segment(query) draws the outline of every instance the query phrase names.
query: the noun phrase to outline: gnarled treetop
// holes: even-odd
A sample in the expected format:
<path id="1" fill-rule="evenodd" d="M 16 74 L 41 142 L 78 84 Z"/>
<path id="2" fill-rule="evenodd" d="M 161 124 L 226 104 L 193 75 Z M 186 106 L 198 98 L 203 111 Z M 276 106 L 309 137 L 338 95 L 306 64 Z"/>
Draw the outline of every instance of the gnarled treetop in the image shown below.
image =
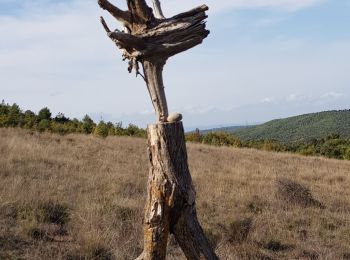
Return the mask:
<path id="1" fill-rule="evenodd" d="M 101 16 L 101 21 L 108 35 L 123 52 L 123 57 L 134 63 L 138 61 L 152 59 L 160 59 L 165 60 L 169 57 L 181 52 L 185 51 L 199 44 L 206 38 L 209 33 L 205 28 L 205 20 L 208 16 L 204 13 L 209 9 L 205 4 L 187 12 L 181 13 L 170 18 L 164 18 L 160 5 L 159 0 L 153 0 L 153 9 L 148 6 L 145 0 L 127 0 L 128 11 L 124 11 L 113 5 L 107 0 L 97 0 L 100 7 L 106 10 L 120 22 L 126 30 L 122 31 L 117 30 L 111 31 Z M 131 70 L 133 66 L 131 63 Z"/>

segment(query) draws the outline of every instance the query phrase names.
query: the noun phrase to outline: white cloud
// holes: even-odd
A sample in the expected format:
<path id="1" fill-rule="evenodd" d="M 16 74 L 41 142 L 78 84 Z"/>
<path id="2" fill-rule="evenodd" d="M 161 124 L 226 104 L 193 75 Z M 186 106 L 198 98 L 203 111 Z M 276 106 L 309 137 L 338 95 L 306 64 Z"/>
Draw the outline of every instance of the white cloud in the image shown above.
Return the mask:
<path id="1" fill-rule="evenodd" d="M 287 98 L 287 101 L 294 102 L 307 100 L 308 98 L 308 97 L 301 95 L 299 95 L 295 93 L 292 93 L 294 94 L 290 94 Z"/>
<path id="2" fill-rule="evenodd" d="M 274 98 L 270 97 L 265 97 L 267 98 L 262 99 L 262 103 L 270 103 L 274 101 Z"/>
<path id="3" fill-rule="evenodd" d="M 342 93 L 332 92 L 328 92 L 322 95 L 323 98 L 336 98 L 334 99 L 346 96 Z"/>

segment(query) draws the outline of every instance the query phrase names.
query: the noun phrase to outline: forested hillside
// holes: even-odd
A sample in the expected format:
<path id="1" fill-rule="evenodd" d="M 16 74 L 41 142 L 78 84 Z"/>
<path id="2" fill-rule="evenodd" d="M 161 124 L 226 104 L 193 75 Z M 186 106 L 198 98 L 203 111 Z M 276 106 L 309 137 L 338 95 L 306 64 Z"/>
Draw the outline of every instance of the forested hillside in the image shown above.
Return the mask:
<path id="1" fill-rule="evenodd" d="M 249 140 L 270 139 L 282 142 L 307 142 L 313 139 L 319 139 L 332 134 L 338 135 L 342 138 L 350 138 L 350 110 L 343 110 L 339 111 L 331 111 L 307 114 L 283 119 L 273 120 L 263 124 L 242 129 L 232 128 L 234 129 L 222 129 L 225 131 L 232 133 L 242 140 Z"/>

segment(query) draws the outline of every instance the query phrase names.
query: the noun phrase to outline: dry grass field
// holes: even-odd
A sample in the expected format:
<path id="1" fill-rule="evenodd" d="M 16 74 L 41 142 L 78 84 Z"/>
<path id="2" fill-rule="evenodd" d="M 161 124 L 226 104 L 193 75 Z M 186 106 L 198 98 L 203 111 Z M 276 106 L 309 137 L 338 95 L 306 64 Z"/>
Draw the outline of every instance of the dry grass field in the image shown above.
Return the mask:
<path id="1" fill-rule="evenodd" d="M 39 134 L 17 129 L 0 129 L 0 259 L 134 259 L 142 250 L 142 214 L 148 167 L 146 148 L 146 139 L 111 137 L 104 139 L 81 135 L 62 136 L 50 134 Z M 197 193 L 197 205 L 200 222 L 221 259 L 350 259 L 350 162 L 252 150 L 188 144 L 189 163 Z M 169 259 L 184 259 L 175 242 L 173 238 L 169 242 Z"/>

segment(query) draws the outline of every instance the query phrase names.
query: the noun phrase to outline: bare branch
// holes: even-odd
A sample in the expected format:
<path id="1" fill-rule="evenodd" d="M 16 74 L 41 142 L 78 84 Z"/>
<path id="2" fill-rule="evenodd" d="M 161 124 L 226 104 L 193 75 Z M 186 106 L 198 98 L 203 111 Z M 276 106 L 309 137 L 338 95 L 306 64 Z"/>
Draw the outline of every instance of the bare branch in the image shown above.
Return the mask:
<path id="1" fill-rule="evenodd" d="M 152 0 L 153 4 L 153 8 L 155 17 L 159 19 L 165 19 L 165 15 L 164 17 L 161 7 L 161 4 L 159 0 Z"/>
<path id="2" fill-rule="evenodd" d="M 142 39 L 137 37 L 130 34 L 124 33 L 119 31 L 115 31 L 113 32 L 109 32 L 108 35 L 113 41 L 116 41 L 127 49 L 132 49 L 132 48 L 137 50 L 140 51 L 146 48 L 146 44 Z"/>
<path id="3" fill-rule="evenodd" d="M 127 0 L 128 7 L 131 14 L 132 19 L 133 23 L 146 23 L 154 19 L 153 11 L 152 10 L 147 4 L 145 0 Z"/>
<path id="4" fill-rule="evenodd" d="M 101 8 L 108 11 L 109 13 L 124 25 L 126 24 L 129 25 L 131 24 L 131 16 L 129 11 L 123 11 L 109 2 L 108 0 L 98 0 L 98 3 Z"/>
<path id="5" fill-rule="evenodd" d="M 181 42 L 170 44 L 163 44 L 161 48 L 159 48 L 159 53 L 160 53 L 169 57 L 179 53 L 187 50 L 197 45 L 202 43 L 204 37 L 198 36 Z"/>
<path id="6" fill-rule="evenodd" d="M 100 20 L 100 21 L 102 25 L 107 33 L 107 34 L 111 32 L 111 31 L 105 21 L 103 17 L 101 15 Z"/>
<path id="7" fill-rule="evenodd" d="M 190 17 L 202 12 L 204 12 L 210 9 L 209 8 L 209 7 L 205 5 L 201 5 L 201 6 L 195 8 L 189 11 L 181 13 L 172 17 L 171 19 L 178 19 L 188 17 Z"/>

